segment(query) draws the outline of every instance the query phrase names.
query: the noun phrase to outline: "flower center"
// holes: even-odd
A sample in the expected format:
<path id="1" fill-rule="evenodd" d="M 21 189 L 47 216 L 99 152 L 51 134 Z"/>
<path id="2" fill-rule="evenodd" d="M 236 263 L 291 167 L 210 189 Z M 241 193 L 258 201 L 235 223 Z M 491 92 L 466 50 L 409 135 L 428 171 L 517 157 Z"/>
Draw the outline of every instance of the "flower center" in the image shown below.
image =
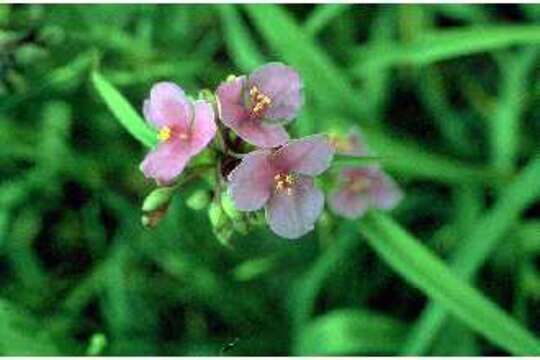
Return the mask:
<path id="1" fill-rule="evenodd" d="M 167 126 L 163 126 L 159 131 L 157 136 L 160 141 L 164 142 L 170 139 L 172 132 L 172 130 Z"/>
<path id="2" fill-rule="evenodd" d="M 361 177 L 350 181 L 347 187 L 350 191 L 355 192 L 362 192 L 370 188 L 371 184 L 371 180 L 370 179 L 365 177 Z"/>
<path id="3" fill-rule="evenodd" d="M 276 192 L 283 192 L 287 194 L 288 195 L 292 195 L 293 191 L 293 187 L 296 182 L 296 181 L 295 177 L 291 174 L 290 174 L 279 173 L 274 176 L 274 187 Z"/>
<path id="4" fill-rule="evenodd" d="M 189 137 L 187 133 L 183 132 L 177 132 L 172 129 L 168 126 L 163 126 L 159 131 L 157 135 L 158 139 L 162 142 L 165 142 L 169 140 L 173 137 L 173 135 L 178 137 L 179 139 L 183 140 L 187 140 Z"/>
<path id="5" fill-rule="evenodd" d="M 271 105 L 272 101 L 270 97 L 261 92 L 257 87 L 258 86 L 254 86 L 250 89 L 249 93 L 251 101 L 252 107 L 250 111 L 250 116 L 253 118 L 260 118 L 269 107 Z"/>

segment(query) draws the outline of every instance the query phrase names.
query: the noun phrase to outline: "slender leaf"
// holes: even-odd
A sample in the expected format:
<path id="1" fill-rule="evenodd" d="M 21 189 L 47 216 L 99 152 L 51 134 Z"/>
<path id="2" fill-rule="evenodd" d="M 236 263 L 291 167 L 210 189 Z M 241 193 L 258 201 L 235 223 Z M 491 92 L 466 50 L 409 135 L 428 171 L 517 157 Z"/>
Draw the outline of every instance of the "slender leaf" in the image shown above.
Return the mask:
<path id="1" fill-rule="evenodd" d="M 488 123 L 490 131 L 490 140 L 492 160 L 494 167 L 503 171 L 513 170 L 518 153 L 520 122 L 526 99 L 527 87 L 529 84 L 529 75 L 536 61 L 538 53 L 538 48 L 528 48 L 509 58 L 505 57 L 501 60 L 501 70 L 503 75 L 500 90 L 500 97 L 497 102 L 496 109 L 492 117 Z"/>
<path id="2" fill-rule="evenodd" d="M 294 347 L 294 354 L 303 356 L 312 355 L 388 354 L 396 353 L 406 334 L 407 326 L 401 322 L 392 318 L 365 310 L 351 309 L 341 309 L 329 312 L 316 318 L 304 327 L 297 342 Z"/>
<path id="3" fill-rule="evenodd" d="M 147 147 L 153 147 L 157 142 L 156 134 L 147 126 L 145 122 L 118 90 L 100 74 L 97 72 L 93 72 L 92 77 L 92 81 L 98 93 L 119 122 L 125 127 L 128 132 Z"/>
<path id="4" fill-rule="evenodd" d="M 366 237 L 370 245 L 388 264 L 408 281 L 417 287 L 462 321 L 494 343 L 513 354 L 528 355 L 540 355 L 540 343 L 537 339 L 499 308 L 476 290 L 460 279 L 439 259 L 435 255 L 390 218 L 376 211 L 367 214 L 360 226 L 360 230 Z"/>
<path id="5" fill-rule="evenodd" d="M 472 278 L 505 234 L 518 219 L 520 214 L 533 202 L 540 197 L 540 158 L 536 158 L 522 172 L 503 192 L 493 208 L 480 219 L 468 235 L 461 240 L 460 245 L 456 250 L 452 259 L 451 265 L 455 273 L 466 279 Z M 403 350 L 403 354 L 420 354 L 426 352 L 430 344 L 444 323 L 447 311 L 433 302 L 424 310 L 413 330 Z"/>
<path id="6" fill-rule="evenodd" d="M 253 70 L 264 63 L 264 58 L 257 46 L 248 29 L 242 19 L 239 12 L 235 6 L 229 4 L 217 6 L 222 22 L 222 27 L 225 37 L 226 44 L 231 54 L 231 59 L 242 71 L 249 72 Z"/>
<path id="7" fill-rule="evenodd" d="M 349 9 L 351 4 L 320 4 L 314 9 L 304 24 L 304 28 L 309 36 L 315 36 L 320 33 L 322 29 L 334 20 L 340 15 Z"/>
<path id="8" fill-rule="evenodd" d="M 540 44 L 540 25 L 517 25 L 513 26 L 480 26 L 437 31 L 427 32 L 418 36 L 410 43 L 386 43 L 381 46 L 377 45 L 367 48 L 358 49 L 358 54 L 361 58 L 353 67 L 351 72 L 360 76 L 389 67 L 403 65 L 423 65 L 459 57 L 498 49 L 516 45 Z"/>

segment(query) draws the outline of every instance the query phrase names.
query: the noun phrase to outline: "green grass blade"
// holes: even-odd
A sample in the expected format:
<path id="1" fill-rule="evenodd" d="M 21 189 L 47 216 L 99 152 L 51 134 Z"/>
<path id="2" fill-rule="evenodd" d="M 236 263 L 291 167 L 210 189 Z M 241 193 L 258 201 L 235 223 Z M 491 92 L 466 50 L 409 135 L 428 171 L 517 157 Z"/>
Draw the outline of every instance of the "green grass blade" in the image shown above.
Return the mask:
<path id="1" fill-rule="evenodd" d="M 376 354 L 388 354 L 395 353 L 399 348 L 406 334 L 407 329 L 406 325 L 392 318 L 365 310 L 351 309 L 342 309 L 332 311 L 314 319 L 303 328 L 299 338 L 294 347 L 293 353 L 298 356 L 317 355 Z"/>
<path id="2" fill-rule="evenodd" d="M 222 23 L 222 28 L 224 32 L 225 40 L 228 49 L 231 55 L 231 59 L 243 72 L 249 72 L 253 70 L 264 63 L 264 57 L 258 48 L 247 27 L 240 16 L 239 10 L 233 5 L 228 4 L 226 5 L 221 5 L 217 7 Z"/>
<path id="3" fill-rule="evenodd" d="M 313 37 L 317 35 L 320 31 L 337 17 L 350 8 L 350 4 L 320 4 L 314 9 L 304 24 L 304 29 L 309 36 Z"/>
<path id="4" fill-rule="evenodd" d="M 491 152 L 492 160 L 494 167 L 503 171 L 512 171 L 514 167 L 516 158 L 518 154 L 520 123 L 521 114 L 523 113 L 530 77 L 531 71 L 536 63 L 538 52 L 538 48 L 528 48 L 517 54 L 512 56 L 503 58 L 500 65 L 502 74 L 502 80 L 500 88 L 500 93 L 495 112 L 489 122 Z"/>
<path id="5" fill-rule="evenodd" d="M 517 45 L 540 44 L 540 25 L 517 25 L 515 26 L 480 26 L 428 32 L 420 35 L 410 43 L 388 43 L 384 45 L 358 49 L 358 53 L 361 58 L 353 66 L 352 72 L 357 75 L 362 76 L 371 72 L 394 66 L 405 65 L 423 65 L 450 59 Z"/>
<path id="6" fill-rule="evenodd" d="M 518 235 L 522 242 L 525 254 L 526 253 L 534 255 L 540 253 L 540 220 L 532 220 L 522 224 L 518 230 Z"/>
<path id="7" fill-rule="evenodd" d="M 493 303 L 476 290 L 460 279 L 438 258 L 434 254 L 387 216 L 378 212 L 370 212 L 360 224 L 360 230 L 366 237 L 370 246 L 395 270 L 409 282 L 417 287 L 470 327 L 504 349 L 514 354 L 529 355 L 540 354 L 540 342 L 532 335 Z"/>
<path id="8" fill-rule="evenodd" d="M 109 109 L 120 123 L 125 127 L 128 132 L 147 147 L 152 147 L 156 145 L 157 141 L 156 134 L 147 126 L 145 122 L 118 90 L 100 74 L 97 72 L 92 72 L 92 81 L 96 90 L 106 104 Z"/>
<path id="9" fill-rule="evenodd" d="M 451 266 L 455 273 L 466 279 L 470 279 L 487 259 L 491 252 L 506 233 L 518 219 L 520 214 L 533 202 L 540 197 L 540 157 L 529 164 L 513 182 L 505 188 L 494 207 L 483 216 L 469 234 L 462 239 L 452 259 Z M 435 304 L 430 304 L 423 312 L 413 330 L 403 350 L 403 354 L 418 354 L 425 353 L 436 335 L 443 325 L 446 315 L 446 310 Z"/>

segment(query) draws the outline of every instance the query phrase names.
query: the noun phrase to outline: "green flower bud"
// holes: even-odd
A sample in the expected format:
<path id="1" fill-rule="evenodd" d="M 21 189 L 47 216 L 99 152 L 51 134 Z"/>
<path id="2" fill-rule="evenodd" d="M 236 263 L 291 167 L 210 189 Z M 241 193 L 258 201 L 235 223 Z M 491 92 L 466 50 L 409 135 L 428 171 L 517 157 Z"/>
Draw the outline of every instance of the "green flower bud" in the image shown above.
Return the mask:
<path id="1" fill-rule="evenodd" d="M 107 345 L 107 339 L 105 335 L 101 333 L 97 333 L 93 334 L 90 340 L 86 353 L 87 356 L 96 356 L 102 354 L 102 353 Z"/>
<path id="2" fill-rule="evenodd" d="M 227 191 L 223 191 L 221 195 L 221 202 L 223 209 L 228 216 L 233 220 L 237 220 L 242 218 L 242 214 L 237 210 L 232 199 Z"/>
<path id="3" fill-rule="evenodd" d="M 235 230 L 244 235 L 248 233 L 248 221 L 245 213 L 239 212 L 236 208 L 233 201 L 228 192 L 222 192 L 221 199 L 222 207 L 227 215 L 231 220 Z"/>
<path id="4" fill-rule="evenodd" d="M 211 203 L 208 209 L 208 214 L 210 222 L 214 228 L 222 225 L 224 221 L 225 217 L 223 211 L 219 205 L 215 203 Z"/>
<path id="5" fill-rule="evenodd" d="M 213 104 L 217 101 L 216 100 L 214 93 L 208 89 L 204 89 L 199 92 L 199 99 L 208 101 L 209 103 Z"/>
<path id="6" fill-rule="evenodd" d="M 152 212 L 163 208 L 168 206 L 171 200 L 173 194 L 175 190 L 175 186 L 171 187 L 164 187 L 158 188 L 154 190 L 147 196 L 143 202 L 142 209 L 145 212 Z"/>
<path id="7" fill-rule="evenodd" d="M 186 204 L 188 207 L 194 210 L 198 211 L 203 209 L 207 207 L 211 200 L 211 198 L 208 192 L 204 190 L 197 190 L 187 199 Z"/>
<path id="8" fill-rule="evenodd" d="M 237 77 L 236 75 L 232 74 L 231 74 L 227 76 L 226 81 L 227 82 L 235 80 Z"/>
<path id="9" fill-rule="evenodd" d="M 168 206 L 168 203 L 167 206 L 158 209 L 150 212 L 144 213 L 141 218 L 141 222 L 144 227 L 149 228 L 153 228 L 158 225 L 158 224 L 166 214 Z"/>
<path id="10" fill-rule="evenodd" d="M 220 243 L 225 246 L 230 247 L 229 241 L 233 234 L 233 227 L 231 221 L 222 209 L 220 205 L 214 202 L 209 205 L 208 214 L 209 218 L 212 225 L 214 234 Z"/>

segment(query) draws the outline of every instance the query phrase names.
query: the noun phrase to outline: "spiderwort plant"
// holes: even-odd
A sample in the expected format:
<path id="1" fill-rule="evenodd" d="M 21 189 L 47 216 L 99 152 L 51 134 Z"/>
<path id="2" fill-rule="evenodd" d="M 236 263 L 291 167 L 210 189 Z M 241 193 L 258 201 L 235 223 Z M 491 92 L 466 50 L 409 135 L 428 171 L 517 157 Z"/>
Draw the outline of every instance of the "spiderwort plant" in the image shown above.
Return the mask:
<path id="1" fill-rule="evenodd" d="M 322 175 L 331 165 L 335 154 L 358 157 L 368 155 L 368 150 L 358 129 L 352 129 L 346 137 L 319 134 L 291 140 L 284 126 L 294 120 L 303 105 L 302 82 L 298 73 L 290 67 L 280 63 L 271 63 L 260 67 L 250 74 L 229 78 L 220 84 L 215 93 L 204 89 L 198 96 L 206 100 L 192 101 L 179 86 L 168 82 L 155 84 L 143 106 L 145 119 L 155 128 L 159 143 L 146 157 L 141 165 L 142 173 L 156 181 L 159 187 L 150 194 L 143 206 L 147 224 L 155 226 L 167 210 L 173 193 L 180 187 L 179 177 L 186 169 L 190 173 L 182 179 L 195 175 L 207 176 L 213 186 L 213 201 L 207 204 L 209 218 L 218 239 L 225 245 L 234 232 L 245 234 L 251 226 L 261 223 L 263 209 L 264 219 L 274 233 L 286 239 L 300 238 L 313 229 L 324 208 L 325 196 L 315 184 L 315 178 Z M 378 167 L 367 168 L 350 168 L 343 170 L 339 186 L 331 195 L 330 204 L 335 213 L 351 218 L 359 217 L 368 207 L 391 208 L 402 196 L 397 186 Z M 189 164 L 190 160 L 207 148 L 210 155 L 206 157 L 210 162 L 202 173 Z M 201 199 L 189 199 L 188 204 L 199 204 Z"/>

